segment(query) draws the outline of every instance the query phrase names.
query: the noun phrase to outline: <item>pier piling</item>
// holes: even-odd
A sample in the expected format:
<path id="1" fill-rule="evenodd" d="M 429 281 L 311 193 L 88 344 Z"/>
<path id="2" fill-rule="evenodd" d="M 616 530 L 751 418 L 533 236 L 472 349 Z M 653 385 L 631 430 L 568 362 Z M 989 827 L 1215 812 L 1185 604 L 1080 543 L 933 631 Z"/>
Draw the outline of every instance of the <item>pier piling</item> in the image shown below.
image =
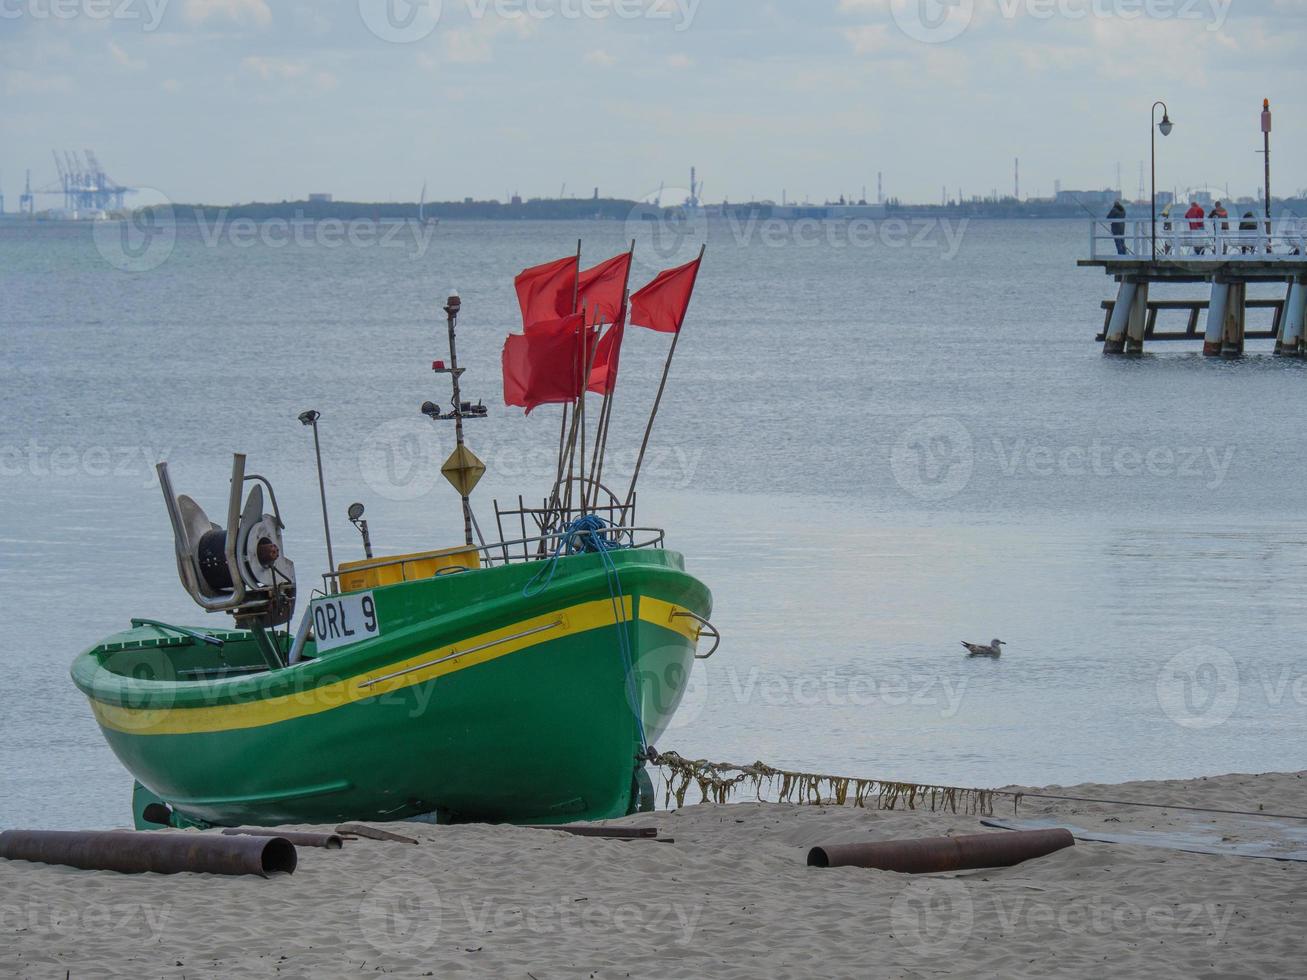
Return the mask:
<path id="1" fill-rule="evenodd" d="M 1148 323 L 1149 282 L 1142 281 L 1135 284 L 1135 292 L 1133 301 L 1130 306 L 1126 352 L 1130 354 L 1141 354 L 1144 349 L 1144 341 Z"/>
<path id="2" fill-rule="evenodd" d="M 1112 313 L 1104 345 L 1104 354 L 1118 354 L 1124 352 L 1127 334 L 1134 318 L 1138 285 L 1133 279 L 1121 279 L 1117 300 Z"/>
<path id="3" fill-rule="evenodd" d="M 1104 354 L 1142 354 L 1146 342 L 1157 340 L 1199 340 L 1198 325 L 1202 309 L 1208 310 L 1202 345 L 1205 356 L 1242 357 L 1249 339 L 1275 340 L 1275 353 L 1287 356 L 1307 356 L 1307 221 L 1283 219 L 1273 225 L 1255 231 L 1231 228 L 1228 221 L 1165 224 L 1154 246 L 1144 223 L 1137 223 L 1133 234 L 1119 222 L 1095 222 L 1091 237 L 1091 258 L 1079 260 L 1079 266 L 1102 268 L 1119 286 L 1116 301 L 1103 303 L 1109 311 L 1102 338 Z M 1210 284 L 1210 300 L 1169 298 L 1150 301 L 1151 285 Z M 1163 311 L 1188 311 L 1188 328 L 1182 332 L 1157 330 L 1157 316 Z M 1248 284 L 1288 284 L 1287 299 L 1248 298 Z M 1275 311 L 1271 329 L 1248 329 L 1248 309 Z"/>
<path id="4" fill-rule="evenodd" d="M 1275 350 L 1276 355 L 1296 357 L 1304 355 L 1304 327 L 1307 320 L 1307 275 L 1299 275 L 1290 284 L 1283 314 L 1280 319 L 1280 327 Z"/>

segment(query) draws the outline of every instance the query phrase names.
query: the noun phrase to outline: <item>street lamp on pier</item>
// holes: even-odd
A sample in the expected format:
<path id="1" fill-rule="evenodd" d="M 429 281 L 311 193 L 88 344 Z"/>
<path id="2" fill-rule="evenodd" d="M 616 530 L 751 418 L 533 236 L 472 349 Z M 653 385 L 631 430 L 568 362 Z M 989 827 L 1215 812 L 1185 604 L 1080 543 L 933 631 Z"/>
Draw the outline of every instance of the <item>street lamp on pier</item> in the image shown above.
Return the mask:
<path id="1" fill-rule="evenodd" d="M 1169 117 L 1169 109 L 1164 101 L 1158 101 L 1153 106 L 1150 112 L 1150 132 L 1152 140 L 1152 219 L 1151 244 L 1153 261 L 1157 260 L 1157 245 L 1156 241 L 1157 229 L 1157 183 L 1156 176 L 1157 132 L 1160 131 L 1164 137 L 1170 135 L 1173 129 L 1173 124 Z M 1153 125 L 1156 121 L 1156 110 L 1160 106 L 1163 110 L 1163 118 L 1154 129 Z"/>

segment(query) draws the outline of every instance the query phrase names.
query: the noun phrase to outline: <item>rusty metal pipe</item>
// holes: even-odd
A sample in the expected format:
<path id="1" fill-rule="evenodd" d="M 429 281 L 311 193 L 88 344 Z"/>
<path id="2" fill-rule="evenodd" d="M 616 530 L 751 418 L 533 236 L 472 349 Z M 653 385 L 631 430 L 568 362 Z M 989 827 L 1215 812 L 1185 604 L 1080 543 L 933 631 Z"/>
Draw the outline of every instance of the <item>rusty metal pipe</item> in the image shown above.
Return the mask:
<path id="1" fill-rule="evenodd" d="M 579 837 L 608 839 L 613 840 L 643 840 L 658 839 L 659 830 L 655 827 L 613 827 L 566 825 L 527 825 L 525 829 L 562 832 Z"/>
<path id="2" fill-rule="evenodd" d="M 1045 856 L 1075 844 L 1074 838 L 1068 830 L 1044 830 L 852 844 L 820 846 L 810 849 L 807 862 L 812 867 L 856 867 L 912 874 L 922 874 L 1014 866 L 1028 860 Z"/>
<path id="3" fill-rule="evenodd" d="M 172 874 L 187 872 L 226 875 L 255 875 L 266 877 L 279 873 L 293 873 L 297 864 L 297 853 L 294 846 L 282 837 L 270 838 L 242 836 L 234 837 L 193 833 L 116 831 L 96 832 L 8 830 L 0 833 L 0 858 L 66 866 L 87 870 L 103 870 L 129 874 L 149 873 Z"/>
<path id="4" fill-rule="evenodd" d="M 336 827 L 336 833 L 352 837 L 360 837 L 377 841 L 419 845 L 418 840 L 402 835 L 356 823 L 347 823 Z"/>
<path id="5" fill-rule="evenodd" d="M 247 836 L 269 838 L 280 838 L 296 846 L 330 849 L 341 849 L 343 845 L 343 838 L 336 834 L 312 832 L 282 831 L 258 828 L 229 828 L 222 831 L 223 836 Z"/>

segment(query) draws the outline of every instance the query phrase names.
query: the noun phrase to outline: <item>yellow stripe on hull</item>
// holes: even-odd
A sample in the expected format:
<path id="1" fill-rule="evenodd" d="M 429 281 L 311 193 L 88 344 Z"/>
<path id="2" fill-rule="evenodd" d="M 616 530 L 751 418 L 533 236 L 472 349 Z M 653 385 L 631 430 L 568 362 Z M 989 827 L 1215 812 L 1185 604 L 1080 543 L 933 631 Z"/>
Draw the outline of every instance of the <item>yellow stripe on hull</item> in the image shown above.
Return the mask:
<path id="1" fill-rule="evenodd" d="M 571 606 L 561 611 L 528 619 L 350 678 L 292 694 L 245 703 L 188 708 L 128 708 L 91 699 L 92 710 L 100 726 L 132 735 L 171 735 L 212 733 L 255 728 L 306 717 L 431 681 L 554 640 L 614 625 L 614 601 L 606 599 Z M 693 644 L 699 639 L 699 627 L 692 618 L 676 614 L 687 611 L 676 605 L 648 597 L 639 598 L 640 620 L 677 633 Z M 623 598 L 625 619 L 632 618 L 632 598 Z"/>

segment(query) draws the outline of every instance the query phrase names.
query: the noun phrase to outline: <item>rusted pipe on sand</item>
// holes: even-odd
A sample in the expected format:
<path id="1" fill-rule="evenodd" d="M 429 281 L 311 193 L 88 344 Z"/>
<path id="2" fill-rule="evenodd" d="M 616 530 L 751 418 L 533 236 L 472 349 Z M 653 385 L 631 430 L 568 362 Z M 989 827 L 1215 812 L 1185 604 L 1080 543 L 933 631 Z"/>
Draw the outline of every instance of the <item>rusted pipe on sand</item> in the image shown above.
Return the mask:
<path id="1" fill-rule="evenodd" d="M 660 832 L 654 827 L 614 827 L 579 825 L 527 825 L 524 829 L 561 832 L 574 836 L 580 837 L 630 841 L 635 840 L 656 840 Z"/>
<path id="2" fill-rule="evenodd" d="M 297 864 L 297 852 L 291 843 L 280 837 L 227 836 L 172 832 L 101 831 L 94 832 L 9 830 L 0 833 L 0 858 L 130 874 L 148 873 L 173 874 L 186 872 L 225 875 L 255 875 L 266 877 L 280 873 L 292 874 Z"/>
<path id="3" fill-rule="evenodd" d="M 329 849 L 342 849 L 344 840 L 340 835 L 328 833 L 293 831 L 282 831 L 264 828 L 229 828 L 222 831 L 224 836 L 247 836 L 269 838 L 281 838 L 296 846 Z"/>
<path id="4" fill-rule="evenodd" d="M 810 849 L 807 862 L 812 867 L 854 867 L 883 870 L 907 874 L 922 874 L 1015 866 L 1025 861 L 1045 856 L 1075 844 L 1070 832 L 1063 829 L 1044 830 L 822 846 Z"/>

